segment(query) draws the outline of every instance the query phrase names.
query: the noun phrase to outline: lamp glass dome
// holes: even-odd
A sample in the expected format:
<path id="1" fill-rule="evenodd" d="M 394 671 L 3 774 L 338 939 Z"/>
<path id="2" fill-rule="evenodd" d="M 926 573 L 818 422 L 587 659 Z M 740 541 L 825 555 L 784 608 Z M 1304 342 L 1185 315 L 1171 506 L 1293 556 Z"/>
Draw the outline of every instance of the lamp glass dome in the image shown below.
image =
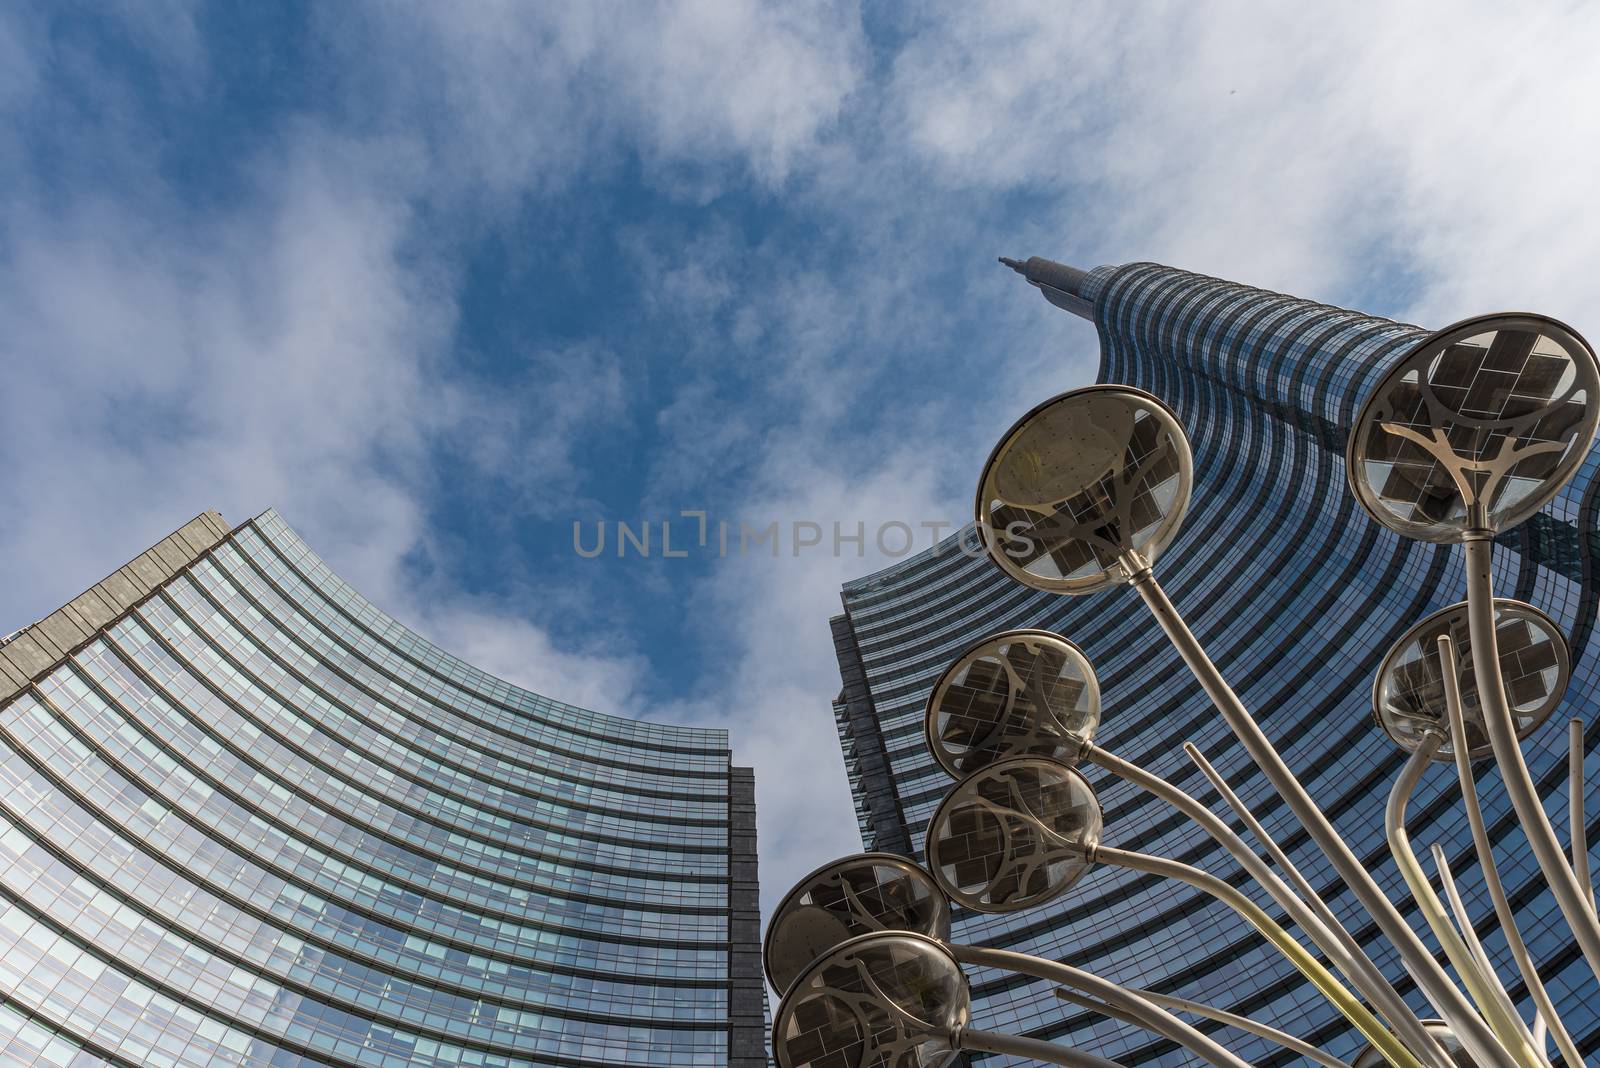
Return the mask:
<path id="1" fill-rule="evenodd" d="M 1476 1068 L 1476 1062 L 1468 1055 L 1459 1039 L 1443 1021 L 1430 1019 L 1423 1021 L 1424 1028 L 1438 1043 L 1452 1064 L 1460 1068 Z M 1369 1044 L 1363 1048 L 1352 1063 L 1351 1068 L 1389 1068 L 1391 1062 L 1377 1049 Z"/>
<path id="2" fill-rule="evenodd" d="M 783 997 L 774 1018 L 773 1049 L 779 1068 L 942 1068 L 956 1057 L 956 1044 L 970 1017 L 970 991 L 959 965 L 944 946 L 930 938 L 912 933 L 882 932 L 856 937 L 838 946 L 803 972 Z"/>
<path id="3" fill-rule="evenodd" d="M 1469 319 L 1430 336 L 1395 364 L 1363 403 L 1347 446 L 1347 472 L 1358 501 L 1379 522 L 1405 536 L 1433 542 L 1458 542 L 1467 530 L 1503 530 L 1523 522 L 1558 493 L 1580 466 L 1600 420 L 1600 370 L 1588 342 L 1556 320 L 1528 313 L 1509 313 Z"/>
<path id="4" fill-rule="evenodd" d="M 945 770 L 959 777 L 1006 758 L 1030 754 L 1074 764 L 1093 737 L 1101 712 L 1098 682 L 1088 660 L 1074 644 L 1051 632 L 1040 630 L 1015 630 L 988 636 L 965 651 L 936 681 L 924 717 L 929 750 Z"/>
<path id="5" fill-rule="evenodd" d="M 1378 671 L 1373 692 L 1373 710 L 1380 726 L 1400 747 L 1413 752 L 1430 729 L 1447 738 L 1434 759 L 1454 760 L 1437 639 L 1449 633 L 1457 648 L 1458 676 L 1471 760 L 1493 756 L 1481 710 L 1471 651 L 1466 602 L 1442 609 L 1421 620 L 1392 645 Z M 1501 667 L 1518 740 L 1525 739 L 1547 719 L 1561 701 L 1570 677 L 1570 652 L 1558 625 L 1536 607 L 1517 601 L 1498 597 L 1495 602 L 1497 640 Z"/>
<path id="6" fill-rule="evenodd" d="M 1171 410 L 1150 394 L 1122 385 L 1097 385 L 1059 395 L 1030 411 L 1003 436 L 983 468 L 975 503 L 975 518 L 990 558 L 1008 574 L 1032 588 L 1061 593 L 1087 593 L 1127 579 L 1120 562 L 1130 550 L 1151 563 L 1175 535 L 1188 504 L 1192 481 L 1192 456 L 1186 436 Z"/>
<path id="7" fill-rule="evenodd" d="M 763 948 L 763 959 L 768 982 L 781 993 L 813 962 L 850 938 L 878 931 L 908 931 L 943 940 L 950 934 L 950 908 L 939 886 L 925 869 L 904 857 L 887 853 L 862 853 L 839 859 L 802 877 L 779 904 L 768 925 Z"/>
<path id="8" fill-rule="evenodd" d="M 1101 832 L 1102 812 L 1093 790 L 1080 772 L 1056 761 L 1034 757 L 1021 757 L 994 763 L 958 782 L 934 812 L 926 838 L 926 852 L 932 874 L 950 899 L 982 913 L 1002 913 L 1030 908 L 1062 893 L 1087 871 Z"/>

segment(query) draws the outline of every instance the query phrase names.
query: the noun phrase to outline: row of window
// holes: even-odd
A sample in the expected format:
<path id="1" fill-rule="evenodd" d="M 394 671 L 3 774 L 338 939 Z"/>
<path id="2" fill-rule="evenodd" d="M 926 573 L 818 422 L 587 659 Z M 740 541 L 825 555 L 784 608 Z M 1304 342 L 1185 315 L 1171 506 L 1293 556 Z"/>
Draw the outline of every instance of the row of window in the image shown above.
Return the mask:
<path id="1" fill-rule="evenodd" d="M 286 580 L 301 580 L 313 595 L 307 603 L 322 600 L 364 633 L 381 637 L 402 663 L 413 666 L 412 681 L 446 699 L 452 707 L 481 709 L 483 720 L 496 723 L 520 737 L 541 734 L 541 727 L 552 727 L 554 738 L 581 737 L 597 743 L 596 753 L 614 757 L 618 744 L 651 749 L 648 759 L 660 765 L 718 771 L 727 758 L 727 733 L 724 729 L 686 727 L 626 719 L 576 708 L 514 687 L 446 653 L 378 610 L 334 574 L 273 512 L 267 512 L 232 539 L 260 566 Z"/>

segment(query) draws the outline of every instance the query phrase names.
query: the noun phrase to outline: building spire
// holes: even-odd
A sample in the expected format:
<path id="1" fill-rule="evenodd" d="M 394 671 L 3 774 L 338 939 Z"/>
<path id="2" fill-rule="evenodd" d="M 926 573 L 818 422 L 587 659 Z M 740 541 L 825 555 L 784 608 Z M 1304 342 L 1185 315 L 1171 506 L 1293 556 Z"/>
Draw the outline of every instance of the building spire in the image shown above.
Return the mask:
<path id="1" fill-rule="evenodd" d="M 999 262 L 1025 277 L 1028 282 L 1038 288 L 1049 302 L 1082 318 L 1093 321 L 1094 314 L 1093 304 L 1081 294 L 1088 275 L 1086 271 L 1037 256 L 1021 261 L 1001 256 Z"/>

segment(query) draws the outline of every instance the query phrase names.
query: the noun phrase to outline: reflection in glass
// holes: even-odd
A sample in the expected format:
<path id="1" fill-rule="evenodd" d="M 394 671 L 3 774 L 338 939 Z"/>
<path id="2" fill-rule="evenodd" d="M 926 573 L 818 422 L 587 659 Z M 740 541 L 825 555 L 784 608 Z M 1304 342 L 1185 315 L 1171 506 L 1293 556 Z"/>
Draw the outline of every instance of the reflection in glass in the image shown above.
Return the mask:
<path id="1" fill-rule="evenodd" d="M 929 749 L 942 766 L 953 775 L 962 776 L 1002 759 L 1030 754 L 1074 764 L 1092 738 L 1100 718 L 1099 684 L 1086 658 L 1070 641 L 1044 630 L 1019 630 L 988 636 L 962 654 L 941 676 L 930 695 L 926 716 Z"/>
<path id="2" fill-rule="evenodd" d="M 836 946 L 859 935 L 885 930 L 914 932 L 943 940 L 950 936 L 950 906 L 930 874 L 908 859 L 885 853 L 865 853 L 847 857 L 824 866 L 802 878 L 777 907 L 768 926 L 763 955 L 768 980 L 777 991 L 783 992 L 805 968 Z"/>
<path id="3" fill-rule="evenodd" d="M 1474 760 L 1493 756 L 1480 708 L 1468 629 L 1467 605 L 1463 602 L 1438 611 L 1416 624 L 1391 647 L 1377 673 L 1372 704 L 1380 727 L 1402 748 L 1413 752 L 1429 730 L 1451 738 L 1437 638 L 1448 633 L 1456 645 L 1461 697 L 1468 738 L 1468 755 Z M 1527 737 L 1556 709 L 1565 693 L 1571 663 L 1567 643 L 1556 623 L 1533 606 L 1499 597 L 1495 602 L 1499 659 L 1519 741 Z M 1442 762 L 1453 761 L 1452 743 L 1447 739 L 1435 757 Z"/>
<path id="4" fill-rule="evenodd" d="M 1101 810 L 1092 788 L 1077 770 L 1047 759 L 1024 757 L 999 762 L 967 777 L 954 787 L 935 812 L 927 833 L 926 850 L 932 874 L 952 900 L 980 912 L 1009 912 L 1028 908 L 1061 894 L 1088 869 L 1101 832 Z"/>
<path id="5" fill-rule="evenodd" d="M 1472 319 L 1431 336 L 1393 367 L 1364 403 L 1348 443 L 1348 471 L 1356 497 L 1379 522 L 1407 536 L 1435 542 L 1456 541 L 1468 529 L 1502 530 L 1521 523 L 1551 498 L 1575 471 L 1593 439 L 1600 406 L 1591 404 L 1600 383 L 1594 356 L 1584 341 L 1557 321 L 1525 313 Z"/>
<path id="6" fill-rule="evenodd" d="M 1174 535 L 1188 504 L 1193 463 L 1187 440 L 1171 411 L 1153 396 L 1128 386 L 1098 385 L 1061 394 L 1028 413 L 1004 435 L 984 467 L 975 504 L 975 516 L 991 558 L 1010 575 L 1033 588 L 1065 593 L 1085 593 L 1128 578 L 1118 563 L 1130 551 L 1152 562 Z"/>
<path id="7" fill-rule="evenodd" d="M 968 1020 L 970 997 L 965 977 L 949 952 L 932 939 L 909 933 L 886 932 L 862 936 L 842 944 L 812 966 L 794 984 L 779 1005 L 774 1024 L 774 1052 L 779 1068 L 941 1068 L 955 1057 L 955 1043 Z"/>

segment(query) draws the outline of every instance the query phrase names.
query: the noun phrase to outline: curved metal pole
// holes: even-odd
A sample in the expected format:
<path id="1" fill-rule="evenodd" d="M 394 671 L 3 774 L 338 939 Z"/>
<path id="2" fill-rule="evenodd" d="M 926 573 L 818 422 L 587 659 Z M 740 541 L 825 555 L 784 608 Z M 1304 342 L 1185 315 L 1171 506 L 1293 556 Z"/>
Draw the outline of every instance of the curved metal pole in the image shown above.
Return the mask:
<path id="1" fill-rule="evenodd" d="M 1132 1015 L 1084 993 L 1074 991 L 1067 987 L 1056 987 L 1053 992 L 1058 998 L 1069 1003 L 1095 1012 L 1117 1021 L 1138 1026 L 1138 1021 Z M 1158 1004 L 1158 1000 L 1145 991 L 1138 991 L 1138 995 Z M 1131 994 L 1136 988 L 1128 988 Z"/>
<path id="2" fill-rule="evenodd" d="M 1158 797 L 1185 814 L 1224 847 L 1328 957 L 1353 985 L 1389 1018 L 1390 1023 L 1414 1051 L 1426 1050 L 1426 1044 L 1410 1035 L 1406 1022 L 1415 1022 L 1415 1033 L 1426 1034 L 1421 1024 L 1358 948 L 1354 954 L 1324 923 L 1225 822 L 1191 795 L 1156 775 L 1105 750 L 1091 745 L 1085 748 L 1085 759 Z"/>
<path id="3" fill-rule="evenodd" d="M 1175 1012 L 1181 1011 L 1216 1021 L 1276 1043 L 1327 1068 L 1352 1068 L 1349 1064 L 1292 1035 L 1249 1018 L 1208 1005 L 1173 996 L 1159 994 L 1146 990 L 1138 990 L 1137 993 L 1163 1008 Z M 1108 1008 L 1097 1003 L 1092 999 L 1072 993 L 1064 988 L 1057 988 L 1056 995 L 1064 1000 L 1114 1015 Z"/>
<path id="4" fill-rule="evenodd" d="M 1482 1068 L 1515 1068 L 1517 1061 L 1506 1051 L 1397 910 L 1282 759 L 1190 631 L 1142 558 L 1128 553 L 1126 565 L 1130 581 L 1228 725 L 1353 893 L 1371 914 L 1424 993 Z"/>
<path id="5" fill-rule="evenodd" d="M 1453 921 L 1453 926 L 1470 953 L 1480 973 L 1498 989 L 1498 1000 L 1512 1012 L 1516 1012 L 1514 1005 L 1473 926 L 1443 849 L 1436 842 L 1429 847 Z M 1544 1055 L 1536 1036 L 1530 1033 L 1534 1048 Z"/>
<path id="6" fill-rule="evenodd" d="M 1074 1048 L 1029 1037 L 980 1030 L 966 1029 L 960 1036 L 957 1048 L 1011 1055 L 1066 1066 L 1066 1068 L 1126 1068 L 1122 1064 Z"/>
<path id="7" fill-rule="evenodd" d="M 1478 797 L 1466 744 L 1452 746 L 1458 778 L 1480 868 L 1497 920 L 1541 1020 L 1545 1022 L 1568 1068 L 1583 1068 L 1584 1062 L 1558 1014 L 1516 925 L 1515 918 L 1499 876 Z M 1466 739 L 1466 727 L 1459 689 L 1459 657 L 1452 638 L 1447 633 L 1438 638 L 1446 703 L 1452 739 Z"/>
<path id="8" fill-rule="evenodd" d="M 1472 661 L 1487 732 L 1509 797 L 1543 875 L 1592 972 L 1600 979 L 1600 923 L 1590 908 L 1588 890 L 1580 885 L 1566 858 L 1547 817 L 1517 740 L 1500 668 L 1492 587 L 1492 541 L 1489 532 L 1476 532 L 1465 541 L 1469 629 Z"/>
<path id="9" fill-rule="evenodd" d="M 1141 788 L 1177 809 L 1196 823 L 1214 840 L 1223 846 L 1317 944 L 1332 937 L 1322 923 L 1309 909 L 1223 821 L 1191 795 L 1162 778 L 1103 749 L 1091 745 L 1085 747 L 1084 758 L 1112 774 Z M 1339 952 L 1329 952 L 1335 964 L 1343 969 Z"/>
<path id="10" fill-rule="evenodd" d="M 1184 751 L 1260 843 L 1270 859 L 1283 871 L 1302 898 L 1344 948 L 1359 971 L 1365 973 L 1365 986 L 1354 974 L 1350 978 L 1414 1051 L 1421 1054 L 1438 1068 L 1456 1068 L 1455 1064 L 1326 903 L 1217 770 L 1192 742 L 1184 742 Z"/>
<path id="11" fill-rule="evenodd" d="M 1114 1020 L 1135 1026 L 1140 1026 L 1139 1020 L 1132 1015 L 1091 996 L 1079 992 L 1075 992 L 1066 987 L 1056 987 L 1053 992 L 1059 999 L 1100 1014 Z M 1159 1004 L 1158 1000 L 1143 991 L 1137 991 L 1138 995 L 1149 1000 L 1154 1004 Z"/>
<path id="12" fill-rule="evenodd" d="M 1502 1003 L 1496 995 L 1496 985 L 1480 972 L 1476 960 L 1455 930 L 1416 857 L 1404 825 L 1408 803 L 1423 773 L 1445 740 L 1437 731 L 1429 730 L 1411 754 L 1391 789 L 1386 810 L 1385 829 L 1391 853 L 1424 919 L 1442 946 L 1448 958 L 1503 1045 L 1528 1068 L 1542 1068 L 1543 1061 L 1533 1052 L 1531 1035 L 1508 1001 Z"/>
<path id="13" fill-rule="evenodd" d="M 1241 891 L 1219 878 L 1192 866 L 1165 858 L 1101 846 L 1095 850 L 1095 860 L 1182 881 L 1218 899 L 1245 918 L 1282 953 L 1395 1068 L 1421 1068 L 1421 1062 L 1308 952 Z"/>
<path id="14" fill-rule="evenodd" d="M 1590 872 L 1586 826 L 1584 760 L 1585 752 L 1584 725 L 1582 719 L 1574 718 L 1569 721 L 1569 817 L 1572 865 L 1577 880 L 1587 892 L 1590 911 L 1596 912 L 1596 899 Z"/>
<path id="15" fill-rule="evenodd" d="M 1179 1044 L 1219 1068 L 1255 1068 L 1253 1066 L 1190 1025 L 1117 984 L 1093 974 L 1059 962 L 1013 951 L 961 944 L 949 944 L 948 948 L 960 963 L 991 967 L 1028 975 L 1088 992 L 1129 1015 L 1143 1028 Z"/>

